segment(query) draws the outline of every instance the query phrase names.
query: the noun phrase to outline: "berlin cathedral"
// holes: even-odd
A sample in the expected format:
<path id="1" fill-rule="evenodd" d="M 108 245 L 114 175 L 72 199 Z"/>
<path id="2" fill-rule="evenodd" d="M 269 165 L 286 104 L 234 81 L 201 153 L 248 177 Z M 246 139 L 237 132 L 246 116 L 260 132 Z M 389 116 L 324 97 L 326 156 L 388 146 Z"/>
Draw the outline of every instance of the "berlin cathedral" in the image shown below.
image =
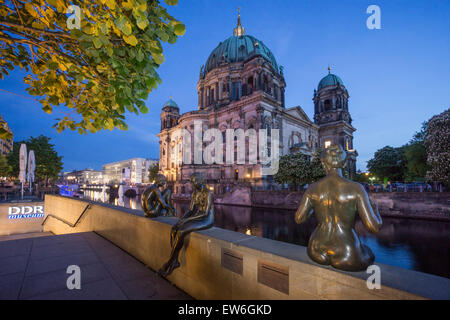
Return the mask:
<path id="1" fill-rule="evenodd" d="M 201 67 L 197 86 L 198 100 L 198 109 L 181 114 L 178 105 L 172 98 L 164 104 L 161 114 L 161 130 L 158 135 L 160 147 L 159 169 L 173 185 L 175 193 L 184 194 L 189 189 L 189 177 L 193 172 L 201 173 L 210 187 L 218 193 L 226 192 L 233 184 L 246 183 L 263 188 L 274 188 L 273 176 L 263 176 L 261 164 L 186 164 L 181 161 L 181 138 L 173 133 L 178 129 L 186 129 L 193 135 L 194 121 L 201 121 L 203 129 L 214 128 L 218 129 L 225 135 L 226 129 L 268 129 L 279 129 L 279 156 L 299 152 L 311 156 L 318 147 L 325 148 L 332 144 L 339 144 L 346 150 L 350 151 L 346 168 L 350 177 L 355 174 L 357 153 L 353 149 L 353 133 L 356 129 L 352 125 L 352 120 L 348 107 L 349 94 L 341 79 L 328 70 L 328 74 L 322 78 L 313 94 L 314 110 L 314 118 L 312 122 L 300 106 L 286 108 L 285 103 L 285 92 L 286 84 L 283 73 L 283 67 L 279 65 L 270 49 L 260 40 L 246 34 L 239 14 L 237 24 L 232 36 L 218 44 Z"/>

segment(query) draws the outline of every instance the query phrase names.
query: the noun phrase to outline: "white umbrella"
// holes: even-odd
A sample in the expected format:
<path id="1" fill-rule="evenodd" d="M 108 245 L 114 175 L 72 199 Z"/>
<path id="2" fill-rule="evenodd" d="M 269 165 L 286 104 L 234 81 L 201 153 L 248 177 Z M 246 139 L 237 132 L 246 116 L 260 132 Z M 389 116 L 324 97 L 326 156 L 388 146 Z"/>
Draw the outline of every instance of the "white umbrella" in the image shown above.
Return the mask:
<path id="1" fill-rule="evenodd" d="M 28 157 L 27 180 L 29 184 L 30 188 L 30 194 L 32 190 L 32 183 L 34 182 L 35 176 L 35 170 L 36 166 L 35 159 L 34 151 L 32 149 L 29 153 Z"/>
<path id="2" fill-rule="evenodd" d="M 23 200 L 23 186 L 26 180 L 26 175 L 27 155 L 27 151 L 26 144 L 21 144 L 20 150 L 19 153 L 19 166 L 20 170 L 19 175 L 19 179 L 21 182 L 22 187 L 21 190 L 21 197 Z"/>
<path id="3" fill-rule="evenodd" d="M 27 155 L 27 149 L 26 144 L 21 144 L 19 155 L 19 168 L 20 166 L 19 180 L 23 183 L 25 183 L 26 179 L 26 175 Z"/>

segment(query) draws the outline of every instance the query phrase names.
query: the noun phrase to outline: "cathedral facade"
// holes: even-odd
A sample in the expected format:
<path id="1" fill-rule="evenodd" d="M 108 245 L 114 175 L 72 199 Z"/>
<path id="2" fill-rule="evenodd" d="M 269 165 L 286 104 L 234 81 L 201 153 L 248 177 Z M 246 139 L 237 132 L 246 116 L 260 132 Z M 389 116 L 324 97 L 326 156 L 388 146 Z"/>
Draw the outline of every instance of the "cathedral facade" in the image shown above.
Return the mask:
<path id="1" fill-rule="evenodd" d="M 263 176 L 261 163 L 205 164 L 183 163 L 182 158 L 182 139 L 176 132 L 181 128 L 193 135 L 195 123 L 201 122 L 202 129 L 216 128 L 222 132 L 224 140 L 227 129 L 259 130 L 264 128 L 270 137 L 272 129 L 278 129 L 279 139 L 279 156 L 299 152 L 311 156 L 318 147 L 326 148 L 330 144 L 338 143 L 348 150 L 353 150 L 353 128 L 348 108 L 348 93 L 341 79 L 330 72 L 321 80 L 313 98 L 315 108 L 314 121 L 310 120 L 301 107 L 297 105 L 288 109 L 285 105 L 285 92 L 286 84 L 283 73 L 283 67 L 279 65 L 270 49 L 261 41 L 250 35 L 246 35 L 239 16 L 237 25 L 232 36 L 220 43 L 210 54 L 205 65 L 201 67 L 197 86 L 198 100 L 198 109 L 181 115 L 178 105 L 171 99 L 163 106 L 161 114 L 161 130 L 159 134 L 160 151 L 159 170 L 174 184 L 174 192 L 184 194 L 189 188 L 189 176 L 196 171 L 203 175 L 211 189 L 218 193 L 226 192 L 235 183 L 247 183 L 264 188 L 273 184 L 273 176 Z M 350 175 L 355 171 L 356 153 L 351 153 L 348 165 Z"/>

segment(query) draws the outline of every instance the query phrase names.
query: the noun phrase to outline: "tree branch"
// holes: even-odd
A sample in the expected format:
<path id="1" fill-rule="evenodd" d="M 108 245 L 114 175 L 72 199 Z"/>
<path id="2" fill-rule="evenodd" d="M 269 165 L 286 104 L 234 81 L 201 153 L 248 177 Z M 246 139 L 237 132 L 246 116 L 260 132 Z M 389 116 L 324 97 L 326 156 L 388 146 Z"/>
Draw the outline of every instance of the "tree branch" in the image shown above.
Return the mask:
<path id="1" fill-rule="evenodd" d="M 31 32 L 54 37 L 61 37 L 70 39 L 74 39 L 68 34 L 62 32 L 58 32 L 43 30 L 31 27 L 29 27 L 14 23 L 6 21 L 0 20 L 0 24 L 10 27 L 24 30 L 25 31 Z"/>

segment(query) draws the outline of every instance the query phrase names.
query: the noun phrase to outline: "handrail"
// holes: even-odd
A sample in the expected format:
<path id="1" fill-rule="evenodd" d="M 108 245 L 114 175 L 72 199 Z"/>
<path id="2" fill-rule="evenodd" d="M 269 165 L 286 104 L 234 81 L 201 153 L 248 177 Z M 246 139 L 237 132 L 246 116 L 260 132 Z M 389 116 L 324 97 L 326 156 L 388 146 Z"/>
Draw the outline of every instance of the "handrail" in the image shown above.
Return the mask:
<path id="1" fill-rule="evenodd" d="M 62 218 L 52 214 L 48 214 L 45 218 L 41 225 L 44 225 L 48 218 L 51 217 L 52 217 L 68 225 L 73 228 L 78 224 L 82 217 L 87 211 L 90 207 L 91 207 L 92 203 L 88 203 L 74 224 Z"/>

